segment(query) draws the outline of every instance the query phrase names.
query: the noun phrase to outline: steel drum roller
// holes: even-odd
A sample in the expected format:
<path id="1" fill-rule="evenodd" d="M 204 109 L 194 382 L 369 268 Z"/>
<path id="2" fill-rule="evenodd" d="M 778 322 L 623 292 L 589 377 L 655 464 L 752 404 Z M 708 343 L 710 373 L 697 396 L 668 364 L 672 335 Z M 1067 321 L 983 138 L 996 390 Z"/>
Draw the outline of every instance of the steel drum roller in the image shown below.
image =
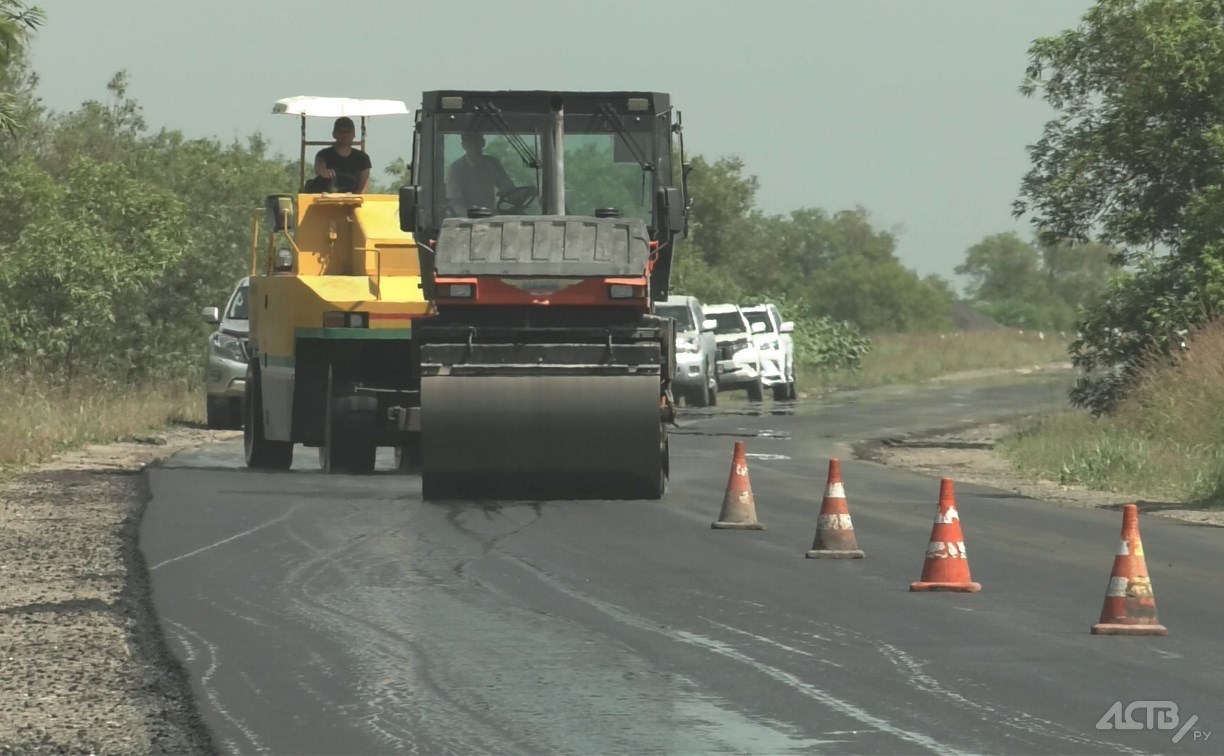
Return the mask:
<path id="1" fill-rule="evenodd" d="M 422 474 L 425 498 L 456 498 L 465 494 L 509 498 L 627 498 L 648 497 L 659 484 L 664 455 L 657 375 L 629 376 L 555 375 L 473 376 L 453 375 L 423 377 L 421 390 Z"/>

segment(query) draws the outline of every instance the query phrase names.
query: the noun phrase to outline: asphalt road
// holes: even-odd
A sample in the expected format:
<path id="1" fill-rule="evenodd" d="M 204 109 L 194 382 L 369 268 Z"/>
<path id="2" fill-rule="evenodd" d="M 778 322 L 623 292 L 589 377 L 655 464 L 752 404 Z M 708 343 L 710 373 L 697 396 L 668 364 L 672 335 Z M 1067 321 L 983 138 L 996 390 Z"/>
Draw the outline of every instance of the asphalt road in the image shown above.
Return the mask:
<path id="1" fill-rule="evenodd" d="M 721 407 L 684 413 L 672 440 L 672 482 L 663 502 L 422 503 L 418 478 L 387 473 L 358 477 L 324 477 L 305 450 L 289 474 L 243 471 L 240 441 L 186 453 L 151 471 L 152 499 L 140 533 L 159 615 L 173 652 L 184 662 L 205 719 L 220 747 L 234 753 L 610 754 L 813 753 L 1224 753 L 1224 601 L 1224 532 L 1145 516 L 1139 519 L 1165 638 L 1093 637 L 1119 536 L 1121 513 L 1051 505 L 965 484 L 956 490 L 973 578 L 984 586 L 977 594 L 909 593 L 920 572 L 938 500 L 938 480 L 850 460 L 847 442 L 1003 417 L 1063 402 L 1065 383 L 1033 377 L 1009 385 L 996 381 L 865 392 L 795 405 L 766 402 L 757 410 L 725 394 Z M 807 560 L 830 456 L 839 455 L 862 560 Z M 744 439 L 761 531 L 715 530 L 735 440 Z M 1101 730 L 1097 723 L 1113 703 L 1172 700 L 1181 715 L 1175 729 Z M 1172 739 L 1193 715 L 1199 717 L 1177 744 Z"/>

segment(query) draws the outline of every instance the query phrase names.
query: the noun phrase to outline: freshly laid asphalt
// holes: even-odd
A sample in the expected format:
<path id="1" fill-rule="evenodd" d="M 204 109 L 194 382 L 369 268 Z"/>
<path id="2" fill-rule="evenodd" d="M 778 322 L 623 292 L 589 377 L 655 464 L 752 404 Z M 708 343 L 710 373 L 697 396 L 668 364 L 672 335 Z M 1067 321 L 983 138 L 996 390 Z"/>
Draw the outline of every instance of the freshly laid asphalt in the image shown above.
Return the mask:
<path id="1" fill-rule="evenodd" d="M 240 440 L 181 454 L 149 472 L 153 496 L 140 531 L 158 614 L 172 651 L 188 672 L 203 717 L 221 749 L 234 753 L 608 754 L 817 753 L 1224 753 L 1224 531 L 1141 515 L 1142 537 L 1165 637 L 1094 637 L 1119 537 L 1121 512 L 1053 505 L 971 485 L 957 485 L 956 496 L 973 579 L 983 584 L 980 593 L 915 593 L 938 501 L 939 480 L 852 459 L 847 443 L 1005 417 L 1065 403 L 1067 378 L 1038 376 L 858 392 L 796 403 L 745 404 L 736 394 L 723 394 L 720 407 L 683 412 L 671 440 L 671 486 L 663 501 L 423 503 L 419 478 L 386 472 L 354 477 L 321 475 L 311 450 L 299 447 L 294 471 L 272 474 L 242 469 Z M 808 560 L 831 455 L 839 458 L 862 560 Z M 762 531 L 715 530 L 737 438 L 747 445 L 749 474 Z M 1103 714 L 1116 702 L 1169 701 L 1179 715 L 1140 729 L 1100 729 Z"/>

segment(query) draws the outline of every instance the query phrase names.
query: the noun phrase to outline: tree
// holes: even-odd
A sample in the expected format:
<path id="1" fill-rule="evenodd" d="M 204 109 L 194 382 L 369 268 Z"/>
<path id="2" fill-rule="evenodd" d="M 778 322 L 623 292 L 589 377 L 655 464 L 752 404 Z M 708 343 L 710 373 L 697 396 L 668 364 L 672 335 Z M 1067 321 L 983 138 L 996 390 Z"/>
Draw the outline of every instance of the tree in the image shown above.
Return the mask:
<path id="1" fill-rule="evenodd" d="M 1029 97 L 1039 95 L 1060 114 L 1046 125 L 1041 139 L 1028 149 L 1034 165 L 1023 178 L 1021 196 L 1013 206 L 1017 217 L 1030 211 L 1046 242 L 1099 240 L 1111 244 L 1148 249 L 1178 248 L 1187 229 L 1188 210 L 1203 193 L 1224 183 L 1224 8 L 1223 0 L 1101 0 L 1086 14 L 1079 29 L 1036 40 L 1030 48 L 1030 63 L 1020 92 Z"/>
<path id="2" fill-rule="evenodd" d="M 45 13 L 39 6 L 32 6 L 20 0 L 0 0 L 0 72 L 4 71 L 23 51 L 30 36 L 45 20 Z M 5 89 L 0 89 L 0 129 L 12 134 L 17 131 L 19 106 L 17 98 L 14 93 Z"/>
<path id="3" fill-rule="evenodd" d="M 1113 268 L 1110 262 L 1116 254 L 1112 248 L 1101 244 L 1074 245 L 1068 243 L 1040 246 L 1035 242 L 1026 242 L 1013 232 L 990 235 L 967 250 L 965 262 L 955 268 L 955 273 L 970 277 L 965 297 L 977 308 L 1001 324 L 1023 328 L 1048 329 L 1066 329 L 1072 327 L 1078 308 L 1093 303 L 1104 289 Z"/>
<path id="4" fill-rule="evenodd" d="M 1224 210 L 1224 43 L 1224 0 L 1099 0 L 1076 29 L 1033 41 L 1022 94 L 1041 97 L 1058 112 L 1029 151 L 1032 161 L 1013 208 L 1017 217 L 1029 212 L 1043 244 L 1050 247 L 1067 242 L 1098 241 L 1119 249 L 1112 262 L 1129 264 L 1133 270 L 1115 273 L 1106 292 L 1089 307 L 1081 324 L 1083 338 L 1072 345 L 1072 362 L 1087 371 L 1107 368 L 1105 377 L 1088 376 L 1072 399 L 1097 411 L 1109 411 L 1129 389 L 1141 363 L 1171 353 L 1178 330 L 1192 328 L 1219 308 Z"/>
<path id="5" fill-rule="evenodd" d="M 1013 231 L 987 237 L 967 250 L 965 262 L 955 267 L 954 272 L 969 278 L 966 294 L 970 300 L 988 303 L 1015 298 L 1031 297 L 1044 287 L 1045 280 L 1040 268 L 1041 259 L 1037 249 L 1021 239 Z"/>

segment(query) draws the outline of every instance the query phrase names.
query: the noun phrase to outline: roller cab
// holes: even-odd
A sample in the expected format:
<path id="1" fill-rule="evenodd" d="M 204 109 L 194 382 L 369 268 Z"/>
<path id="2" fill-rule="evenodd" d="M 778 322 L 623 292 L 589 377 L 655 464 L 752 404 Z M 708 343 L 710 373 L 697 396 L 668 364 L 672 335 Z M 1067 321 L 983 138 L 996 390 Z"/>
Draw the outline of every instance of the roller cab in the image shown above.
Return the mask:
<path id="1" fill-rule="evenodd" d="M 417 238 L 423 285 L 437 312 L 413 323 L 420 373 L 421 474 L 425 498 L 661 498 L 668 473 L 667 423 L 673 418 L 669 382 L 675 363 L 673 321 L 654 314 L 654 301 L 666 299 L 672 248 L 685 229 L 686 204 L 682 186 L 672 186 L 673 115 L 666 95 L 654 93 L 428 92 L 419 111 L 414 156 L 416 184 L 400 190 L 401 225 Z"/>

